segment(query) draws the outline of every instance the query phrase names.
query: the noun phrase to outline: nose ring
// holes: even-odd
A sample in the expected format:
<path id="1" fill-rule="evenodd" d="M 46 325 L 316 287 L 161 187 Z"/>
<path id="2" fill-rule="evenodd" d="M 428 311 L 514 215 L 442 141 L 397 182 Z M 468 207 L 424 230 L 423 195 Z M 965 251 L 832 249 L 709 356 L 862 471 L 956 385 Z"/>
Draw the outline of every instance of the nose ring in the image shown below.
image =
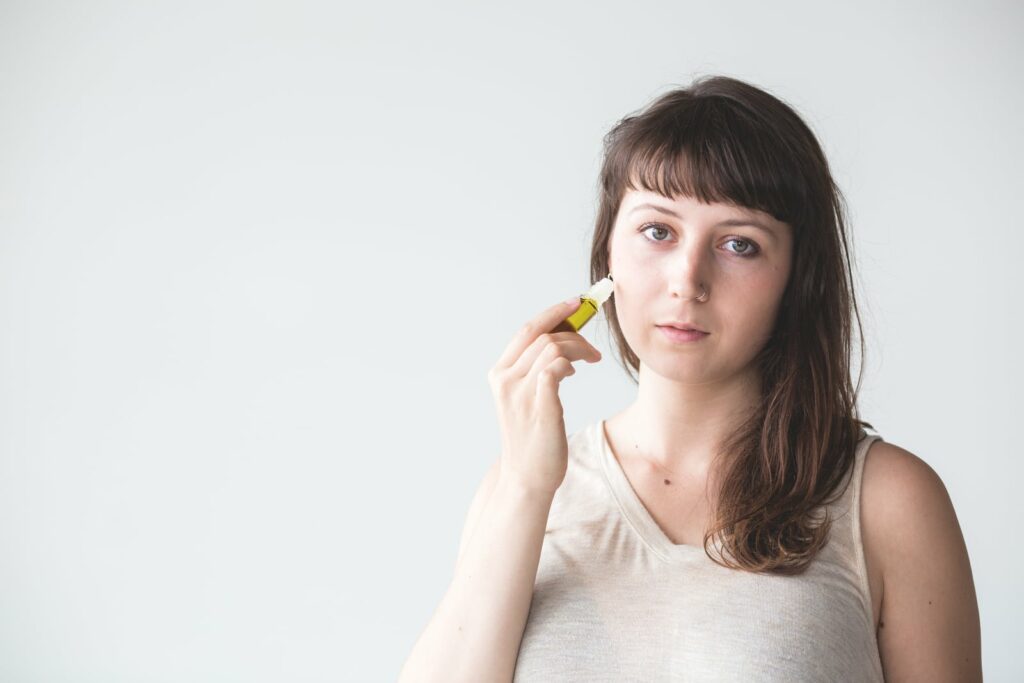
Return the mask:
<path id="1" fill-rule="evenodd" d="M 707 301 L 708 297 L 708 293 L 703 283 L 701 283 L 702 291 L 701 295 L 695 298 L 698 302 L 703 302 Z"/>

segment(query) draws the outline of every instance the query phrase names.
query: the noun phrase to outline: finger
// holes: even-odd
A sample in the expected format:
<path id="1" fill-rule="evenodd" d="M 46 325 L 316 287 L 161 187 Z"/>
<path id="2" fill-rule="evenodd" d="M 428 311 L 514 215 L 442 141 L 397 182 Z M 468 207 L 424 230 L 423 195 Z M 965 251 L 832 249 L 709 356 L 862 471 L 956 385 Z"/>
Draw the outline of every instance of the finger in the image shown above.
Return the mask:
<path id="1" fill-rule="evenodd" d="M 566 358 L 558 358 L 544 367 L 539 363 L 532 372 L 536 372 L 536 377 L 534 382 L 535 390 L 534 396 L 540 405 L 547 407 L 557 405 L 560 413 L 561 409 L 560 400 L 558 396 L 558 388 L 561 381 L 566 377 L 575 374 L 576 370 Z"/>
<path id="2" fill-rule="evenodd" d="M 578 296 L 573 298 L 571 302 L 561 302 L 550 307 L 522 326 L 507 346 L 495 366 L 500 369 L 509 368 L 520 358 L 524 350 L 528 347 L 542 334 L 546 333 L 561 321 L 578 309 L 581 302 Z"/>
<path id="3" fill-rule="evenodd" d="M 571 362 L 585 359 L 591 362 L 597 362 L 601 357 L 601 353 L 583 337 L 575 332 L 563 332 L 561 333 L 546 333 L 537 338 L 523 353 L 519 359 L 509 370 L 509 374 L 513 377 L 524 377 L 539 366 L 541 368 L 560 356 Z"/>

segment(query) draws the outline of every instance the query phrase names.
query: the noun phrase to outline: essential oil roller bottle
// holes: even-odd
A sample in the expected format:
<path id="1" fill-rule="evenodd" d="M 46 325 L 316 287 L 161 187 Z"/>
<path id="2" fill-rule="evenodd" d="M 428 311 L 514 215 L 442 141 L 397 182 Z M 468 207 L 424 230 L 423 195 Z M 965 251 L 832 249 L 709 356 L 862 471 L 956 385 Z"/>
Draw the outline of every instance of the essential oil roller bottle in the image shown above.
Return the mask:
<path id="1" fill-rule="evenodd" d="M 607 277 L 593 284 L 587 292 L 580 296 L 581 304 L 577 310 L 551 330 L 551 332 L 578 331 L 599 311 L 601 305 L 610 298 L 613 292 L 613 280 L 610 272 Z"/>

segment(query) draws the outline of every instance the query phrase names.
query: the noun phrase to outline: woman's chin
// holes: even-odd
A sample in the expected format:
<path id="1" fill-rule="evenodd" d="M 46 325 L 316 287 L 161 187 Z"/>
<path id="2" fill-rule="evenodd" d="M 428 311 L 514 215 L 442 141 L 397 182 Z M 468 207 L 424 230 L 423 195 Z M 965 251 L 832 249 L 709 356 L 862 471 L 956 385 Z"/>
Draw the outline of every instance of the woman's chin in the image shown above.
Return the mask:
<path id="1" fill-rule="evenodd" d="M 709 366 L 707 359 L 693 358 L 666 357 L 658 353 L 659 357 L 648 362 L 641 361 L 641 365 L 646 365 L 648 370 L 667 380 L 683 384 L 704 384 L 716 381 L 716 375 Z"/>

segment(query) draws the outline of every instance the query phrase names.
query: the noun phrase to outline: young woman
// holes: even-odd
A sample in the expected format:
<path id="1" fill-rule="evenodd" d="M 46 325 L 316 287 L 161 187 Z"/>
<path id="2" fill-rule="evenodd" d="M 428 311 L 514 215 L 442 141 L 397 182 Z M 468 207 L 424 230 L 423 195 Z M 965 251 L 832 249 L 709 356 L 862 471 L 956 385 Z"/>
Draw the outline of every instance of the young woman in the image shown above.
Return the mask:
<path id="1" fill-rule="evenodd" d="M 569 302 L 553 306 L 522 327 L 489 374 L 502 432 L 502 450 L 470 505 L 453 583 L 402 670 L 402 680 L 545 681 L 777 680 L 782 681 L 981 680 L 979 618 L 969 559 L 953 506 L 940 478 L 922 459 L 874 434 L 858 414 L 850 367 L 854 322 L 859 327 L 842 199 L 816 137 L 793 110 L 774 96 L 740 80 L 713 76 L 667 94 L 617 125 L 606 137 L 600 203 L 591 256 L 592 280 L 612 274 L 616 288 L 605 309 L 624 367 L 638 385 L 637 399 L 622 412 L 566 436 L 557 389 L 577 360 L 598 361 L 602 355 L 578 333 L 549 331 L 577 307 Z"/>

